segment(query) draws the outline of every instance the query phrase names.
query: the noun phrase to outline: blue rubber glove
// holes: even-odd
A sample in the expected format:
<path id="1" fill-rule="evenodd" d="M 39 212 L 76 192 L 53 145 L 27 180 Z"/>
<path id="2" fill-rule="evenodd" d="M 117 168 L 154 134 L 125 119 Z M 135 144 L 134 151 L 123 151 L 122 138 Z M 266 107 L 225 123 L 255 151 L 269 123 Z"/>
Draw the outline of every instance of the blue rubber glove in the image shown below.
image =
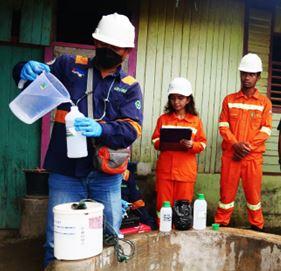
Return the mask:
<path id="1" fill-rule="evenodd" d="M 122 217 L 128 216 L 127 215 L 126 211 L 128 210 L 129 206 L 129 202 L 125 201 L 126 200 L 121 199 L 122 213 Z"/>
<path id="2" fill-rule="evenodd" d="M 27 80 L 31 81 L 35 80 L 37 76 L 43 72 L 43 71 L 50 72 L 50 70 L 49 66 L 43 63 L 37 62 L 38 61 L 34 61 L 30 60 L 32 61 L 28 61 L 23 67 L 20 74 L 20 78 L 23 80 Z"/>
<path id="3" fill-rule="evenodd" d="M 90 118 L 85 117 L 83 118 L 76 118 L 74 122 L 74 126 L 76 130 L 77 131 L 81 131 L 83 136 L 90 137 L 98 137 L 101 135 L 102 131 L 102 126 L 96 121 Z"/>

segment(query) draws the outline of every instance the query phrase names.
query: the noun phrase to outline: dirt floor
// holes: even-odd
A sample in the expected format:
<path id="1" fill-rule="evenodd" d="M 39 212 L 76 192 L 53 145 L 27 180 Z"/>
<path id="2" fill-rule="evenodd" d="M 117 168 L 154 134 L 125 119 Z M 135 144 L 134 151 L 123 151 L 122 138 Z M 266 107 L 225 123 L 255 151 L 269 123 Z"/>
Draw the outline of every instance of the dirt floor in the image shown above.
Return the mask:
<path id="1" fill-rule="evenodd" d="M 44 241 L 40 239 L 32 239 L 8 238 L 9 239 L 0 240 L 0 271 L 38 271 L 43 270 L 42 264 L 43 260 L 43 252 L 44 248 L 43 247 Z"/>

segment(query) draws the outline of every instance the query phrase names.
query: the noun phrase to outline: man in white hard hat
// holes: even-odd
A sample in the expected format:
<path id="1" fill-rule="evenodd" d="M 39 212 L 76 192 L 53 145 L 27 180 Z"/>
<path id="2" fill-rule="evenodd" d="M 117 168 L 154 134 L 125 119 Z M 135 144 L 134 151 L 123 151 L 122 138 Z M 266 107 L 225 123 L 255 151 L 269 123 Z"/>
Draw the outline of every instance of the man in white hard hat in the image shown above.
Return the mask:
<path id="1" fill-rule="evenodd" d="M 232 213 L 234 209 L 234 203 L 240 179 L 241 178 L 247 204 L 248 219 L 253 230 L 262 231 L 264 222 L 261 205 L 262 162 L 265 149 L 265 142 L 269 137 L 271 133 L 272 123 L 272 106 L 270 100 L 265 96 L 261 94 L 255 86 L 260 77 L 262 70 L 262 62 L 258 55 L 250 53 L 242 57 L 239 67 L 241 82 L 241 87 L 240 91 L 226 96 L 222 105 L 222 109 L 219 120 L 219 130 L 223 139 L 222 146 L 222 160 L 220 190 L 220 202 L 215 217 L 215 222 L 225 226 L 229 224 Z"/>
<path id="2" fill-rule="evenodd" d="M 133 77 L 129 76 L 122 70 L 121 65 L 134 46 L 135 28 L 126 16 L 115 13 L 102 17 L 93 35 L 96 47 L 96 56 L 92 59 L 81 56 L 62 55 L 47 65 L 36 61 L 30 61 L 17 64 L 14 69 L 14 76 L 17 82 L 21 79 L 31 81 L 35 79 L 42 71 L 51 72 L 63 83 L 68 90 L 72 100 L 83 114 L 87 117 L 75 120 L 75 128 L 88 138 L 88 157 L 73 159 L 67 157 L 66 146 L 65 116 L 70 110 L 70 103 L 61 104 L 57 109 L 52 135 L 44 166 L 50 172 L 49 185 L 49 199 L 45 262 L 45 267 L 54 258 L 53 251 L 53 239 L 54 235 L 52 210 L 55 205 L 67 202 L 76 202 L 82 199 L 89 198 L 103 203 L 105 207 L 104 211 L 107 227 L 106 232 L 115 236 L 118 234 L 122 218 L 121 203 L 121 187 L 122 175 L 111 169 L 109 174 L 104 167 L 94 167 L 93 162 L 94 151 L 92 144 L 93 138 L 96 145 L 103 146 L 113 149 L 124 149 L 131 145 L 141 133 L 142 118 L 142 95 L 139 85 Z"/>

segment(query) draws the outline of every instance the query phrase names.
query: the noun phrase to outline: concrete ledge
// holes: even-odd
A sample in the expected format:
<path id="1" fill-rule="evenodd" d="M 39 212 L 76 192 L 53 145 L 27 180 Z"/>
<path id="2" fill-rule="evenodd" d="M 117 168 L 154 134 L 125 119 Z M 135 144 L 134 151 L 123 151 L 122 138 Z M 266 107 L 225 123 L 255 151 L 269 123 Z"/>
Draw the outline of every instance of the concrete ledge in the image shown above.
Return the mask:
<path id="1" fill-rule="evenodd" d="M 19 234 L 18 230 L 11 229 L 5 230 L 7 229 L 0 229 L 0 242 L 7 239 L 15 238 L 19 236 Z"/>
<path id="2" fill-rule="evenodd" d="M 223 228 L 216 232 L 209 229 L 202 231 L 175 231 L 170 234 L 162 234 L 158 232 L 153 232 L 146 234 L 130 235 L 130 240 L 134 241 L 136 248 L 134 257 L 126 263 L 118 263 L 115 257 L 113 247 L 105 248 L 101 254 L 95 257 L 84 260 L 76 261 L 55 261 L 49 265 L 46 271 L 91 271 L 112 270 L 116 271 L 149 270 L 156 270 L 167 271 L 174 270 L 178 271 L 182 270 L 203 271 L 235 271 L 233 270 L 254 271 L 281 270 L 281 236 L 262 233 L 257 233 L 249 230 L 245 230 L 228 228 Z"/>
<path id="3" fill-rule="evenodd" d="M 30 238 L 35 238 L 43 236 L 45 233 L 45 231 L 47 215 L 48 197 L 25 197 L 24 199 L 23 197 L 21 204 L 22 208 L 21 221 L 20 230 L 19 232 L 21 237 Z"/>

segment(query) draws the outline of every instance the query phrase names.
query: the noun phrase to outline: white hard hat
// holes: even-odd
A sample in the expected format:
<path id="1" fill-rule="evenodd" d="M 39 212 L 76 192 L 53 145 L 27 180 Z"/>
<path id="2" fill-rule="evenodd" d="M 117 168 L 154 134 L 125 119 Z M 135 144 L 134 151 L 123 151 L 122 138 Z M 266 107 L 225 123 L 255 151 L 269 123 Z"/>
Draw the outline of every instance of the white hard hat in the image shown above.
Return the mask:
<path id="1" fill-rule="evenodd" d="M 249 53 L 242 58 L 238 69 L 240 71 L 254 73 L 262 72 L 262 62 L 260 58 L 257 54 Z"/>
<path id="2" fill-rule="evenodd" d="M 190 82 L 185 78 L 181 77 L 176 77 L 178 78 L 174 78 L 170 83 L 168 89 L 168 95 L 173 94 L 179 94 L 185 96 L 190 96 L 192 93 L 192 87 Z"/>
<path id="3" fill-rule="evenodd" d="M 125 15 L 121 15 L 117 13 L 112 14 L 103 16 L 95 30 L 95 31 L 92 35 L 94 39 L 101 41 L 108 44 L 123 48 L 134 48 L 135 29 L 129 20 Z"/>

